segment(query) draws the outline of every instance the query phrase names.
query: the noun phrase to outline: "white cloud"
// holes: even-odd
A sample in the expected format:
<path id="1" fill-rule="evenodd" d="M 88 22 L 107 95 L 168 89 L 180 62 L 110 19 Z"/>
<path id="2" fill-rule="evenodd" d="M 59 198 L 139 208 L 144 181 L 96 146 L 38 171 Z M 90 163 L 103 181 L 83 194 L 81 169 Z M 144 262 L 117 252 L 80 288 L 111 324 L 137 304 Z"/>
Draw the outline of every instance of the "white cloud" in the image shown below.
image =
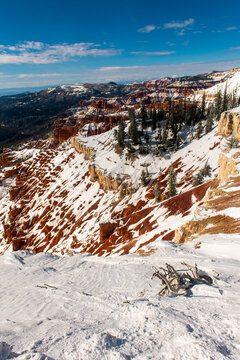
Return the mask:
<path id="1" fill-rule="evenodd" d="M 223 33 L 225 31 L 221 30 L 213 30 L 210 32 L 215 33 Z"/>
<path id="2" fill-rule="evenodd" d="M 131 52 L 131 54 L 140 55 L 156 56 L 160 56 L 169 55 L 176 53 L 176 51 L 158 51 L 154 52 L 148 51 L 138 51 L 134 52 Z"/>
<path id="3" fill-rule="evenodd" d="M 182 36 L 185 35 L 185 29 L 182 29 L 178 32 L 177 33 L 178 36 Z"/>
<path id="4" fill-rule="evenodd" d="M 227 70 L 240 67 L 240 59 L 238 60 L 220 61 L 212 62 L 194 63 L 166 64 L 143 66 L 115 66 L 103 67 L 93 70 L 86 71 L 85 73 L 66 73 L 34 74 L 31 73 L 14 75 L 10 74 L 4 74 L 6 78 L 2 84 L 0 80 L 0 89 L 12 88 L 35 87 L 44 87 L 65 84 L 71 84 L 88 82 L 92 83 L 113 81 L 118 82 L 127 82 L 147 80 L 158 79 L 162 77 L 171 76 L 196 75 L 196 74 L 205 73 L 214 70 Z"/>
<path id="5" fill-rule="evenodd" d="M 194 23 L 194 19 L 192 18 L 189 19 L 182 22 L 177 22 L 173 21 L 169 23 L 164 24 L 164 28 L 167 29 L 174 28 L 172 29 L 184 28 Z"/>
<path id="6" fill-rule="evenodd" d="M 103 82 L 114 81 L 119 82 L 130 81 L 136 81 L 158 79 L 162 77 L 171 76 L 175 76 L 194 75 L 202 73 L 206 73 L 213 70 L 228 70 L 232 68 L 240 67 L 240 59 L 238 60 L 221 61 L 211 62 L 201 62 L 186 63 L 174 64 L 166 64 L 143 66 L 127 66 L 107 67 L 103 67 L 92 71 L 83 75 L 88 81 Z"/>
<path id="7" fill-rule="evenodd" d="M 148 25 L 142 28 L 138 29 L 138 32 L 149 33 L 153 31 L 158 28 L 157 26 L 153 25 Z"/>
<path id="8" fill-rule="evenodd" d="M 226 31 L 231 31 L 239 29 L 238 28 L 234 26 L 229 26 L 231 27 L 226 28 Z"/>
<path id="9" fill-rule="evenodd" d="M 114 48 L 106 49 L 101 49 L 99 44 L 90 43 L 60 44 L 52 45 L 46 44 L 39 42 L 24 42 L 13 46 L 9 45 L 5 46 L 0 44 L 0 64 L 42 64 L 57 63 L 75 59 L 80 57 L 91 56 L 113 56 L 121 53 L 121 50 L 113 49 Z"/>
<path id="10" fill-rule="evenodd" d="M 236 47 L 232 47 L 228 49 L 231 51 L 240 50 L 240 46 Z"/>

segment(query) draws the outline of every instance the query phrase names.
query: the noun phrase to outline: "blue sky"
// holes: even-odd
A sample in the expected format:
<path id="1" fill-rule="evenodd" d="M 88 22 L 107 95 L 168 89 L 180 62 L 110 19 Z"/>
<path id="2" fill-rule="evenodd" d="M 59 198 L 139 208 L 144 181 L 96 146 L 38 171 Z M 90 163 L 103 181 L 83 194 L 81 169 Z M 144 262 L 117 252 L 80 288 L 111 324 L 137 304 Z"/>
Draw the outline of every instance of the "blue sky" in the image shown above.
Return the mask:
<path id="1" fill-rule="evenodd" d="M 47 86 L 67 83 L 86 82 L 104 82 L 113 81 L 120 82 L 159 78 L 163 76 L 194 74 L 209 71 L 214 69 L 223 70 L 240 66 L 240 4 L 236 1 L 228 3 L 224 0 L 180 1 L 164 1 L 158 0 L 138 1 L 124 0 L 117 2 L 113 1 L 49 0 L 1 0 L 0 21 L 0 89 L 9 88 Z"/>

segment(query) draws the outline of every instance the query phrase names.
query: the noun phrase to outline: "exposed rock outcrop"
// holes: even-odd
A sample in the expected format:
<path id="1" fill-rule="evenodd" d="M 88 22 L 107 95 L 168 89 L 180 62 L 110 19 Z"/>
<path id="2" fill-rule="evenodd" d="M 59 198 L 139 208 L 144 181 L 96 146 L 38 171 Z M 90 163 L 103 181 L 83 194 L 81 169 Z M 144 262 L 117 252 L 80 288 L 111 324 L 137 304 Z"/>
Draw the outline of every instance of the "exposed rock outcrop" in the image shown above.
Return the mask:
<path id="1" fill-rule="evenodd" d="M 219 157 L 218 163 L 219 165 L 219 170 L 218 179 L 219 179 L 221 183 L 226 183 L 228 180 L 230 175 L 237 175 L 239 171 L 238 170 L 236 164 L 236 159 L 234 159 L 226 154 L 222 153 L 221 153 Z"/>
<path id="2" fill-rule="evenodd" d="M 118 180 L 114 179 L 109 176 L 105 175 L 104 174 L 101 170 L 95 169 L 97 168 L 93 165 L 89 165 L 89 170 L 90 176 L 92 181 L 98 181 L 99 184 L 102 189 L 106 191 L 112 190 L 114 191 L 118 190 L 119 187 L 121 182 L 118 178 Z"/>
<path id="3" fill-rule="evenodd" d="M 71 146 L 79 153 L 83 154 L 85 159 L 90 161 L 89 170 L 91 181 L 98 181 L 100 188 L 106 191 L 119 191 L 119 197 L 120 199 L 125 196 L 133 194 L 135 190 L 132 185 L 123 180 L 126 180 L 126 176 L 123 178 L 118 177 L 117 179 L 113 178 L 109 175 L 105 174 L 103 170 L 98 169 L 93 162 L 95 155 L 95 151 L 87 147 L 82 143 L 75 137 L 71 137 Z"/>
<path id="4" fill-rule="evenodd" d="M 71 139 L 71 146 L 79 153 L 85 154 L 84 155 L 85 160 L 93 160 L 95 154 L 93 150 L 88 148 L 83 144 L 79 142 L 77 138 L 73 137 Z"/>
<path id="5" fill-rule="evenodd" d="M 222 184 L 220 188 L 210 189 L 204 198 L 202 206 L 195 211 L 195 218 L 185 224 L 179 229 L 175 230 L 174 243 L 181 244 L 203 234 L 228 233 L 236 233 L 240 231 L 240 223 L 238 218 L 225 215 L 221 212 L 229 208 L 240 208 L 240 191 L 237 190 L 231 191 L 240 185 L 240 177 L 238 176 L 239 172 L 237 165 L 240 161 L 240 152 L 235 152 L 231 157 L 230 154 L 225 152 L 220 154 L 218 162 L 219 166 L 219 172 L 218 177 L 220 184 Z M 240 210 L 239 212 L 239 219 L 240 217 Z M 227 192 L 226 189 L 230 189 Z"/>
<path id="6" fill-rule="evenodd" d="M 11 151 L 7 150 L 9 149 L 4 149 L 0 154 L 0 166 L 5 166 L 10 163 L 13 159 L 13 155 L 12 155 Z"/>
<path id="7" fill-rule="evenodd" d="M 218 126 L 218 132 L 219 134 L 224 136 L 227 137 L 231 135 L 235 135 L 233 136 L 238 140 L 240 140 L 240 115 L 239 113 L 225 112 L 223 113 L 222 113 Z"/>
<path id="8" fill-rule="evenodd" d="M 79 125 L 78 127 L 75 123 L 69 123 L 64 119 L 59 119 L 55 124 L 55 126 L 53 136 L 53 144 L 52 142 L 53 147 L 55 147 L 59 145 L 63 142 L 74 136 L 78 133 L 79 129 Z"/>
<path id="9" fill-rule="evenodd" d="M 117 223 L 115 222 L 104 222 L 99 224 L 100 234 L 100 240 L 103 241 L 109 238 L 113 233 L 117 226 Z"/>
<path id="10" fill-rule="evenodd" d="M 5 178 L 6 179 L 12 176 L 17 174 L 18 172 L 18 168 L 16 167 L 13 168 L 8 170 L 5 170 L 4 176 Z"/>

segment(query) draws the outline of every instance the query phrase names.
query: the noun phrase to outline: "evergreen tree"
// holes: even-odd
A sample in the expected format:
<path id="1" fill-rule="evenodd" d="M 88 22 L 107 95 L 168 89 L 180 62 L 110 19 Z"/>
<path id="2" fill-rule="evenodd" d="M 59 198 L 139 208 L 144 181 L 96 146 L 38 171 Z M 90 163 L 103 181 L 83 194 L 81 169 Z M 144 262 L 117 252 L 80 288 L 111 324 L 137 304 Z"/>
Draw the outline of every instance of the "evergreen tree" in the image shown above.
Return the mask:
<path id="1" fill-rule="evenodd" d="M 164 110 L 161 109 L 157 111 L 157 125 L 160 121 L 164 120 L 164 116 L 165 114 Z"/>
<path id="2" fill-rule="evenodd" d="M 128 134 L 134 145 L 137 145 L 139 142 L 139 136 L 137 127 L 136 122 L 135 115 L 135 111 L 131 109 L 130 111 L 129 109 L 130 126 L 129 124 Z"/>
<path id="3" fill-rule="evenodd" d="M 163 127 L 162 138 L 162 143 L 165 148 L 167 145 L 168 136 L 168 132 L 166 124 L 165 123 Z"/>
<path id="4" fill-rule="evenodd" d="M 156 130 L 157 119 L 157 115 L 156 110 L 154 107 L 152 114 L 152 131 Z"/>
<path id="5" fill-rule="evenodd" d="M 222 108 L 221 110 L 222 112 L 228 110 L 228 101 L 227 88 L 227 84 L 226 84 L 222 100 Z"/>
<path id="6" fill-rule="evenodd" d="M 173 167 L 171 167 L 168 178 L 168 187 L 169 197 L 173 197 L 173 196 L 177 195 L 176 182 L 176 172 L 175 172 Z"/>
<path id="7" fill-rule="evenodd" d="M 162 132 L 161 128 L 159 128 L 157 134 L 156 139 L 158 146 L 160 145 L 161 146 L 163 141 L 162 138 Z"/>
<path id="8" fill-rule="evenodd" d="M 201 172 L 198 172 L 196 176 L 193 177 L 192 184 L 195 186 L 202 184 L 203 180 L 203 176 Z"/>
<path id="9" fill-rule="evenodd" d="M 208 163 L 208 161 L 207 161 L 204 166 L 200 171 L 203 177 L 210 176 L 211 176 L 211 172 L 212 168 L 211 167 Z"/>
<path id="10" fill-rule="evenodd" d="M 221 91 L 220 91 L 216 94 L 214 104 L 214 110 L 217 122 L 218 121 L 219 121 L 222 111 L 222 101 L 223 103 Z"/>
<path id="11" fill-rule="evenodd" d="M 201 119 L 205 119 L 206 104 L 206 98 L 205 91 L 202 98 L 201 111 Z"/>
<path id="12" fill-rule="evenodd" d="M 125 144 L 125 132 L 124 128 L 125 130 L 124 122 L 122 121 L 120 121 L 118 125 L 117 138 L 117 142 L 119 147 L 124 148 Z"/>
<path id="13" fill-rule="evenodd" d="M 161 201 L 161 191 L 159 182 L 154 186 L 154 190 L 155 200 L 157 203 Z"/>
<path id="14" fill-rule="evenodd" d="M 191 123 L 190 132 L 191 136 L 191 140 L 195 139 L 194 138 L 194 129 L 193 120 Z"/>
<path id="15" fill-rule="evenodd" d="M 234 108 L 237 107 L 238 103 L 236 95 L 236 91 L 237 90 L 233 91 L 232 96 L 232 106 L 230 107 Z"/>
<path id="16" fill-rule="evenodd" d="M 193 178 L 192 184 L 195 186 L 202 184 L 203 182 L 204 177 L 209 176 L 211 176 L 211 170 L 212 170 L 210 165 L 206 162 L 203 168 L 199 170 L 199 171 Z"/>
<path id="17" fill-rule="evenodd" d="M 147 144 L 148 144 L 150 139 L 149 136 L 148 132 L 146 131 L 144 135 L 144 138 Z"/>
<path id="18" fill-rule="evenodd" d="M 147 185 L 149 182 L 149 176 L 147 168 L 146 170 L 142 170 L 141 174 L 141 178 L 139 179 L 141 179 L 141 183 L 143 186 L 147 186 Z"/>
<path id="19" fill-rule="evenodd" d="M 197 126 L 196 135 L 195 134 L 196 139 L 200 139 L 201 135 L 202 135 L 203 129 L 202 123 L 203 122 L 199 121 Z"/>
<path id="20" fill-rule="evenodd" d="M 226 144 L 226 149 L 238 148 L 239 146 L 239 141 L 232 135 L 231 137 L 227 139 Z"/>
<path id="21" fill-rule="evenodd" d="M 182 141 L 181 137 L 179 133 L 179 131 L 176 137 L 175 146 L 176 149 L 179 149 L 180 146 Z"/>
<path id="22" fill-rule="evenodd" d="M 212 130 L 213 126 L 213 113 L 212 108 L 210 108 L 208 114 L 206 123 L 205 132 L 206 134 L 210 132 Z"/>
<path id="23" fill-rule="evenodd" d="M 150 108 L 148 112 L 148 119 L 152 119 L 152 108 Z"/>
<path id="24" fill-rule="evenodd" d="M 143 104 L 140 110 L 140 116 L 142 120 L 142 129 L 145 129 L 147 124 L 147 117 L 148 117 L 146 108 L 144 104 Z"/>

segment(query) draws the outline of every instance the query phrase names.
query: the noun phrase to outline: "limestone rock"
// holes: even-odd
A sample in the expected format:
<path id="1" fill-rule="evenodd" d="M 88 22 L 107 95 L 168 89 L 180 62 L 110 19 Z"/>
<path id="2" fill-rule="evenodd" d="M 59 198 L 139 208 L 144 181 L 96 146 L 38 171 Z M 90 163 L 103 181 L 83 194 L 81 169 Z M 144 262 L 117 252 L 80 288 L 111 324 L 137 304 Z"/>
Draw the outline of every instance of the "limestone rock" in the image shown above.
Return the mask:
<path id="1" fill-rule="evenodd" d="M 223 113 L 222 113 L 218 126 L 218 133 L 226 137 L 232 135 L 238 140 L 240 140 L 240 115 L 239 113 L 235 113 L 225 112 Z"/>
<path id="2" fill-rule="evenodd" d="M 218 163 L 220 167 L 219 170 L 218 179 L 219 179 L 221 183 L 226 183 L 228 180 L 230 175 L 236 175 L 239 173 L 236 166 L 236 162 L 230 157 L 227 156 L 223 153 L 221 153 L 219 157 Z"/>
<path id="3" fill-rule="evenodd" d="M 79 153 L 85 154 L 84 155 L 85 160 L 93 160 L 94 156 L 94 152 L 93 150 L 88 148 L 83 144 L 79 142 L 77 138 L 73 137 L 71 139 L 71 146 Z"/>

